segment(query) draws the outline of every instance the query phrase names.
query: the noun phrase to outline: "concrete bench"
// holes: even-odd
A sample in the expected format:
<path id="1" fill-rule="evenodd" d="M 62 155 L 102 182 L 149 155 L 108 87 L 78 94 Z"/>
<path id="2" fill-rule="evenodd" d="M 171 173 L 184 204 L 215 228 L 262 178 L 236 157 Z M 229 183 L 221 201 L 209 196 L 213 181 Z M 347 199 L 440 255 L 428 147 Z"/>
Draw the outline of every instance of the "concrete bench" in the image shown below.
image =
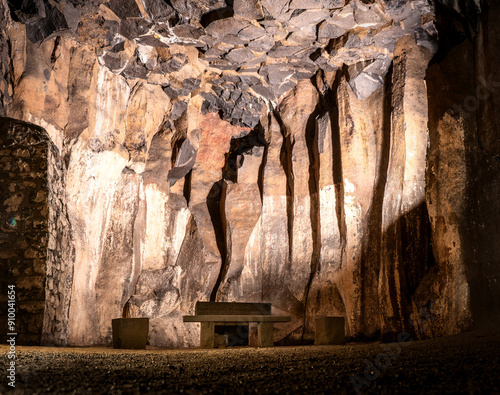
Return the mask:
<path id="1" fill-rule="evenodd" d="M 271 315 L 271 303 L 248 303 L 226 302 L 197 302 L 195 308 L 195 316 L 183 316 L 183 322 L 201 322 L 200 341 L 201 348 L 215 348 L 216 326 L 225 326 L 229 325 L 240 326 L 246 326 L 246 332 L 248 338 L 248 327 L 249 323 L 257 323 L 257 339 L 259 347 L 266 347 L 273 346 L 273 323 L 282 322 L 289 322 L 292 317 Z"/>

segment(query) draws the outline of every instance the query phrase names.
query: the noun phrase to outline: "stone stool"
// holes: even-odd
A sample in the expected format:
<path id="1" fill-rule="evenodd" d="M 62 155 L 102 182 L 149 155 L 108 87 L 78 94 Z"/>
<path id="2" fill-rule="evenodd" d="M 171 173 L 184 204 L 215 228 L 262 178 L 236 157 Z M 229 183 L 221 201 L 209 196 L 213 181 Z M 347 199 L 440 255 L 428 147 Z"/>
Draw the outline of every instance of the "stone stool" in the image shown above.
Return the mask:
<path id="1" fill-rule="evenodd" d="M 118 349 L 145 349 L 149 330 L 149 318 L 120 318 L 112 320 L 113 348 Z"/>
<path id="2" fill-rule="evenodd" d="M 320 317 L 315 319 L 315 345 L 338 345 L 345 344 L 345 317 Z"/>

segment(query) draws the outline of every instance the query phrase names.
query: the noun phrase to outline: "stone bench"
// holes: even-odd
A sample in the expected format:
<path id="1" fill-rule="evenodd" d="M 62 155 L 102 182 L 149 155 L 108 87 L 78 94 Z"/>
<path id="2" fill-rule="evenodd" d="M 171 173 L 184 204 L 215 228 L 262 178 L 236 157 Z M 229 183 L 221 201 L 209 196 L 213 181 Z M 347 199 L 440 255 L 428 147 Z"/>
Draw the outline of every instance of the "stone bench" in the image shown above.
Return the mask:
<path id="1" fill-rule="evenodd" d="M 183 316 L 183 322 L 201 322 L 200 341 L 201 348 L 214 348 L 216 345 L 216 326 L 228 326 L 246 327 L 247 344 L 248 342 L 248 327 L 249 323 L 257 323 L 257 338 L 259 347 L 266 347 L 273 346 L 273 323 L 282 322 L 289 322 L 292 317 L 271 315 L 271 303 L 248 303 L 226 302 L 197 302 L 195 308 L 195 316 Z"/>

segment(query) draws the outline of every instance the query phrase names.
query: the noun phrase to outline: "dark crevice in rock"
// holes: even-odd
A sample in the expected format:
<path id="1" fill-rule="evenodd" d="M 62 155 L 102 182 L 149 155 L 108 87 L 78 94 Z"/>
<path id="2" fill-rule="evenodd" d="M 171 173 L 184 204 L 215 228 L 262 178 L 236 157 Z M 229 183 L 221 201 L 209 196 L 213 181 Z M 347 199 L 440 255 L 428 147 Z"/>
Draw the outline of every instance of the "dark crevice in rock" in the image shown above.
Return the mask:
<path id="1" fill-rule="evenodd" d="M 259 123 L 258 127 L 253 130 L 247 135 L 241 138 L 232 138 L 229 152 L 225 155 L 226 161 L 223 171 L 223 179 L 236 183 L 238 182 L 238 169 L 243 164 L 238 161 L 242 160 L 242 155 L 251 151 L 255 147 L 265 147 L 266 144 L 262 127 Z"/>
<path id="2" fill-rule="evenodd" d="M 221 259 L 221 263 L 219 275 L 210 296 L 210 301 L 215 301 L 221 284 L 229 268 L 227 243 L 226 236 L 225 204 L 226 185 L 223 179 L 213 185 L 207 197 L 207 205 L 214 230 L 217 245 Z"/>
<path id="3" fill-rule="evenodd" d="M 479 5 L 473 0 L 461 0 L 457 1 L 441 0 L 436 0 L 434 4 L 436 8 L 436 15 L 447 14 L 451 15 L 455 18 L 462 21 L 470 27 L 473 31 L 477 31 L 480 23 L 479 16 L 482 12 L 486 12 L 488 8 L 488 0 L 481 0 Z"/>
<path id="4" fill-rule="evenodd" d="M 293 236 L 294 214 L 294 181 L 292 161 L 292 156 L 293 144 L 291 134 L 286 131 L 286 127 L 284 124 L 278 111 L 274 111 L 274 116 L 279 124 L 283 139 L 280 156 L 281 164 L 287 179 L 286 194 L 287 192 L 287 223 L 288 229 L 289 251 L 289 258 L 291 262 L 293 254 Z"/>
<path id="5" fill-rule="evenodd" d="M 57 36 L 54 42 L 54 45 L 50 60 L 53 65 L 55 63 L 57 59 L 57 55 L 56 54 L 59 47 L 61 41 L 61 37 L 59 36 Z"/>
<path id="6" fill-rule="evenodd" d="M 122 317 L 120 318 L 132 318 L 131 315 L 131 308 L 132 300 L 133 296 L 130 296 L 125 303 L 122 310 Z"/>
<path id="7" fill-rule="evenodd" d="M 306 284 L 304 295 L 304 324 L 301 338 L 304 342 L 304 336 L 307 325 L 307 308 L 309 295 L 312 283 L 317 273 L 320 269 L 320 262 L 319 262 L 321 247 L 321 221 L 319 209 L 320 208 L 319 185 L 320 172 L 319 163 L 318 138 L 318 130 L 317 119 L 320 113 L 319 104 L 310 116 L 307 123 L 305 133 L 306 137 L 306 141 L 309 159 L 309 178 L 308 182 L 310 201 L 310 215 L 312 239 L 312 252 L 310 264 L 310 272 L 308 280 Z"/>
<path id="8" fill-rule="evenodd" d="M 265 142 L 263 156 L 261 164 L 259 168 L 258 179 L 257 183 L 258 185 L 261 201 L 262 204 L 263 202 L 264 188 L 264 176 L 265 168 L 268 160 L 269 144 Z"/>
<path id="9" fill-rule="evenodd" d="M 408 290 L 408 296 L 414 295 L 423 278 L 435 264 L 435 259 L 432 251 L 431 232 L 431 228 L 426 202 L 423 203 L 402 217 L 402 233 L 401 238 L 403 259 Z M 412 230 L 420 230 L 419 235 L 412 234 Z"/>
<path id="10" fill-rule="evenodd" d="M 190 170 L 188 174 L 185 177 L 183 189 L 183 195 L 186 200 L 186 204 L 189 205 L 191 194 L 191 188 L 192 174 L 192 170 Z"/>
<path id="11" fill-rule="evenodd" d="M 467 20 L 454 11 L 439 2 L 435 2 L 436 9 L 437 21 L 436 26 L 439 38 L 439 47 L 438 51 L 430 62 L 429 67 L 436 63 L 440 63 L 445 60 L 451 50 L 462 43 L 466 40 L 471 40 L 474 34 L 471 30 Z M 452 18 L 450 14 L 456 15 Z"/>
<path id="12" fill-rule="evenodd" d="M 35 18 L 39 18 L 43 17 L 45 12 L 43 0 L 32 0 L 28 1 L 24 0 L 8 0 L 7 4 L 9 8 L 11 17 L 13 21 L 18 22 L 25 23 L 31 19 Z"/>
<path id="13" fill-rule="evenodd" d="M 386 76 L 385 81 L 383 112 L 383 128 L 382 133 L 381 156 L 379 164 L 377 183 L 375 189 L 374 201 L 380 204 L 380 213 L 376 213 L 380 216 L 380 224 L 382 220 L 383 199 L 387 180 L 387 174 L 389 166 L 391 139 L 391 119 L 393 111 L 392 100 L 393 102 L 392 93 L 393 68 L 392 64 Z"/>
<path id="14" fill-rule="evenodd" d="M 186 139 L 184 136 L 179 136 L 176 132 L 172 137 L 172 151 L 171 162 L 172 168 L 174 167 L 180 152 L 181 148 L 183 144 Z"/>
<path id="15" fill-rule="evenodd" d="M 303 9 L 296 9 L 292 12 L 291 17 L 291 18 L 295 17 L 305 12 L 307 10 Z"/>
<path id="16" fill-rule="evenodd" d="M 34 43 L 39 43 L 49 37 L 56 32 L 68 29 L 68 25 L 65 17 L 56 6 L 53 6 L 47 2 L 44 5 L 45 10 L 41 16 L 44 16 L 41 18 L 33 18 L 26 22 L 26 35 L 29 40 Z"/>
<path id="17" fill-rule="evenodd" d="M 227 7 L 212 11 L 207 13 L 202 16 L 200 20 L 200 24 L 205 28 L 213 22 L 221 19 L 230 18 L 234 16 L 234 9 L 232 4 L 233 2 L 229 0 L 226 0 Z"/>
<path id="18" fill-rule="evenodd" d="M 187 120 L 186 111 L 182 116 L 174 122 L 174 128 L 168 121 L 164 128 L 168 129 L 172 128 L 171 147 L 171 164 L 168 176 L 170 182 L 170 186 L 172 186 L 180 179 L 185 178 L 185 183 L 189 184 L 188 175 L 195 163 L 197 154 L 197 150 L 192 145 L 189 139 L 187 139 Z M 186 186 L 186 184 L 184 186 L 184 193 L 189 192 L 188 195 L 190 195 L 190 185 Z"/>
<path id="19" fill-rule="evenodd" d="M 475 97 L 472 99 L 473 103 L 473 107 L 477 107 L 476 115 L 478 128 L 477 133 L 479 147 L 494 158 L 500 161 L 500 134 L 496 124 L 494 96 L 494 92 L 500 86 L 500 82 L 491 80 L 493 71 L 490 65 L 495 64 L 491 61 L 492 55 L 489 48 L 496 48 L 495 43 L 499 42 L 498 38 L 489 36 L 490 29 L 488 25 L 488 14 L 481 15 L 479 32 L 474 43 L 475 57 L 474 55 Z M 490 77 L 490 81 L 486 80 Z"/>
<path id="20" fill-rule="evenodd" d="M 344 47 L 348 39 L 348 34 L 345 34 L 337 38 L 330 39 L 330 40 L 326 46 L 325 49 L 329 54 L 333 54 L 337 52 L 340 49 Z"/>

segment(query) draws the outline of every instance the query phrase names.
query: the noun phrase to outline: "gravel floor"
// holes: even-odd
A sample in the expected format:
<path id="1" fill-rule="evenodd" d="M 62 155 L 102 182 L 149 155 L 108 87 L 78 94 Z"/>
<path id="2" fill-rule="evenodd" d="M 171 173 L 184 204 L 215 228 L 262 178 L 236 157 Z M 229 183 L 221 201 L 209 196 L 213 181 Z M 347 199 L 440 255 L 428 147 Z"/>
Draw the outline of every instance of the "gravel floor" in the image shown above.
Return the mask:
<path id="1" fill-rule="evenodd" d="M 362 393 L 500 393 L 500 333 L 472 332 L 463 335 L 431 340 L 384 344 L 377 343 L 363 344 L 355 343 L 342 346 L 318 346 L 278 347 L 262 349 L 252 347 L 210 350 L 189 349 L 177 350 L 148 350 L 136 351 L 101 348 L 63 348 L 17 347 L 16 389 L 7 386 L 7 346 L 0 346 L 2 374 L 1 393 L 35 394 L 40 393 L 104 393 L 108 394 L 159 393 L 185 393 L 189 394 L 210 393 L 300 393 L 319 394 L 356 393 L 358 389 Z"/>

